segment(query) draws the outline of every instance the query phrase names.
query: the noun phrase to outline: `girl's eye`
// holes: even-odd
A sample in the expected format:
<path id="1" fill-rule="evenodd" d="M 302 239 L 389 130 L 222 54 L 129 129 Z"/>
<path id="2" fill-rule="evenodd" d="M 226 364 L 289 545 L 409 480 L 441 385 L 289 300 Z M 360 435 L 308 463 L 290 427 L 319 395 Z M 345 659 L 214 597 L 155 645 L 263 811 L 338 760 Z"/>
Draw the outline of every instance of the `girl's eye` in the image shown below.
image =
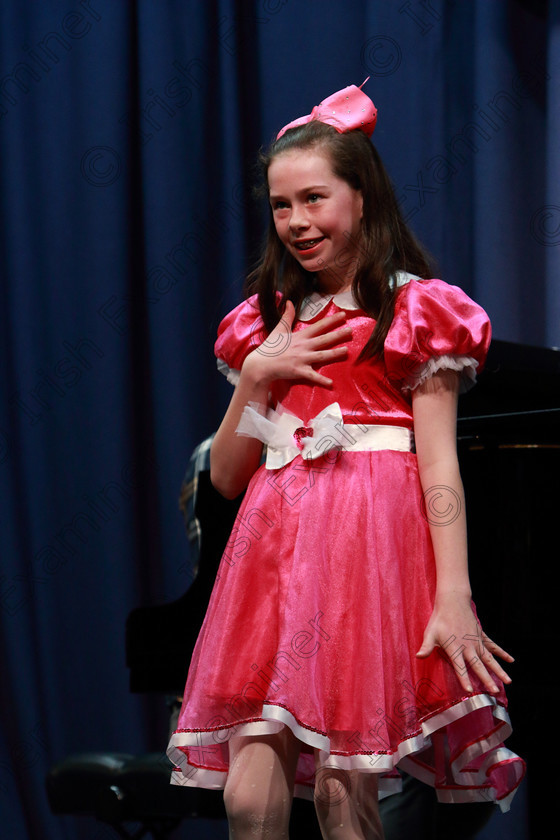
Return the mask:
<path id="1" fill-rule="evenodd" d="M 313 193 L 308 196 L 308 201 L 311 203 L 316 203 L 316 201 L 320 199 L 320 195 L 318 194 Z"/>
<path id="2" fill-rule="evenodd" d="M 288 204 L 284 201 L 277 200 L 279 201 L 274 202 L 273 206 L 273 210 L 281 210 L 286 208 Z"/>

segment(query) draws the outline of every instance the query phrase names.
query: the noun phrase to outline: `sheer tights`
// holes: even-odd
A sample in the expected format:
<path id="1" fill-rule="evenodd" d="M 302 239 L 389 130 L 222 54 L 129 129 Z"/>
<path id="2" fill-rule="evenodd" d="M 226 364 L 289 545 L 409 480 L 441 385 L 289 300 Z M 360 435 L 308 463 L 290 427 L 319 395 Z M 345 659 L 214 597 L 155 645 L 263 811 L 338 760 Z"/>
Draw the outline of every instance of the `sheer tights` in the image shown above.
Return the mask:
<path id="1" fill-rule="evenodd" d="M 228 817 L 230 840 L 288 840 L 290 816 L 296 768 L 301 744 L 287 726 L 278 734 L 263 736 L 233 736 L 229 741 L 230 767 L 224 791 L 224 801 Z M 314 801 L 322 836 L 327 840 L 384 840 L 377 805 L 377 775 L 319 767 L 315 753 L 317 769 Z"/>

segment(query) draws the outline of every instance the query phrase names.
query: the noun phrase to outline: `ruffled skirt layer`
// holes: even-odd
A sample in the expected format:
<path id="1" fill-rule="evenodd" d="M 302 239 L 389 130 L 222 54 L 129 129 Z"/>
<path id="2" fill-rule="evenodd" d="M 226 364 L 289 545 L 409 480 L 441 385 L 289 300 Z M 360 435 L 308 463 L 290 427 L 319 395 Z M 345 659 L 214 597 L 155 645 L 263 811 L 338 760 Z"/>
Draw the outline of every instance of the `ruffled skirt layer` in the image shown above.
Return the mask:
<path id="1" fill-rule="evenodd" d="M 325 766 L 381 774 L 380 790 L 398 790 L 398 766 L 433 786 L 443 802 L 497 801 L 505 811 L 524 773 L 524 762 L 502 745 L 511 731 L 503 686 L 497 696 L 489 696 L 471 672 L 474 691 L 466 695 L 448 658 L 462 645 L 455 637 L 425 660 L 415 658 L 434 604 L 435 568 L 426 509 L 413 452 L 332 452 L 314 461 L 295 460 L 279 470 L 259 469 L 251 481 L 223 556 L 206 617 L 193 655 L 178 724 L 167 751 L 175 766 L 172 783 L 223 789 L 229 765 L 228 740 L 233 735 L 263 735 L 289 727 L 301 743 L 295 794 L 312 798 L 317 773 Z M 442 499 L 435 515 L 453 515 L 448 501 Z"/>

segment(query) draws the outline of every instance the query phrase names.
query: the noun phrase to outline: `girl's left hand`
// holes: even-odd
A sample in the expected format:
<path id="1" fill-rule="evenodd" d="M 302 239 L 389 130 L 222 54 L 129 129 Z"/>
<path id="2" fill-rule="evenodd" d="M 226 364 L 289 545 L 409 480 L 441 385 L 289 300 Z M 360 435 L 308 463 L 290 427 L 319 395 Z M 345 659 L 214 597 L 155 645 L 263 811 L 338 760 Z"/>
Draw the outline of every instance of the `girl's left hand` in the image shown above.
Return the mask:
<path id="1" fill-rule="evenodd" d="M 416 655 L 419 659 L 428 657 L 436 647 L 442 648 L 448 656 L 462 686 L 467 692 L 473 692 L 473 687 L 469 677 L 469 668 L 475 673 L 490 693 L 497 694 L 499 689 L 492 677 L 492 673 L 506 684 L 511 683 L 511 679 L 495 658 L 495 655 L 508 662 L 514 662 L 513 657 L 490 639 L 483 631 L 472 609 L 470 599 L 451 594 L 436 598 L 436 603 L 429 622 L 424 633 L 423 642 Z"/>

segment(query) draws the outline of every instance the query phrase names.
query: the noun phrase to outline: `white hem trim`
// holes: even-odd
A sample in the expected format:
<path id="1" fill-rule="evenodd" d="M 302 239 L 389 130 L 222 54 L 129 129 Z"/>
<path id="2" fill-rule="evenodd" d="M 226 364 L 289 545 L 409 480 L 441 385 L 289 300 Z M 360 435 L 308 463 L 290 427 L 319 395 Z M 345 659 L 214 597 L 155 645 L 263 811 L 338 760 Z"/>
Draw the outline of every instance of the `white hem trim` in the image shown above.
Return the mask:
<path id="1" fill-rule="evenodd" d="M 422 722 L 420 731 L 401 741 L 394 753 L 331 753 L 328 735 L 304 727 L 284 706 L 263 703 L 260 719 L 207 731 L 177 731 L 173 733 L 167 751 L 169 758 L 176 766 L 171 778 L 171 784 L 219 789 L 224 787 L 228 770 L 211 770 L 189 764 L 181 747 L 198 747 L 223 744 L 234 734 L 247 736 L 277 733 L 286 725 L 301 742 L 319 751 L 319 766 L 383 774 L 394 772 L 397 764 L 405 771 L 435 788 L 439 801 L 448 803 L 465 802 L 496 802 L 503 812 L 507 811 L 522 776 L 513 791 L 497 801 L 495 789 L 488 787 L 487 771 L 498 763 L 519 758 L 501 743 L 512 732 L 507 710 L 487 694 L 478 694 L 464 699 Z M 487 737 L 466 748 L 453 762 L 451 768 L 456 785 L 440 787 L 434 785 L 435 772 L 422 762 L 421 752 L 432 744 L 432 734 L 474 711 L 491 705 L 494 718 L 504 724 L 494 729 Z M 400 784 L 398 777 L 389 776 L 380 787 L 385 794 L 397 792 Z M 489 753 L 478 770 L 469 772 L 463 770 L 481 751 Z M 295 788 L 296 795 L 312 799 L 313 787 L 299 784 Z"/>

